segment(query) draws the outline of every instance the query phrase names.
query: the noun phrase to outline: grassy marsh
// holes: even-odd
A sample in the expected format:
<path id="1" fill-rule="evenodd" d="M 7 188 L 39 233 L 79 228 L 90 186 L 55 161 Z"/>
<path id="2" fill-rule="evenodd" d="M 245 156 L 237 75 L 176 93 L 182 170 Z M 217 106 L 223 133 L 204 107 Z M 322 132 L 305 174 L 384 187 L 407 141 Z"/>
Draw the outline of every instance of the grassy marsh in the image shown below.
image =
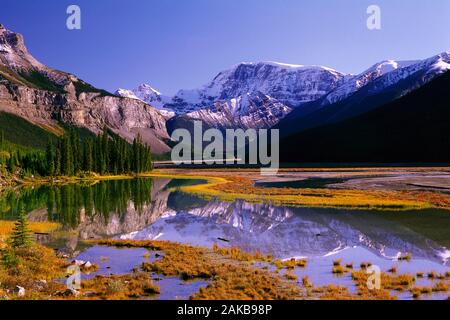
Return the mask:
<path id="1" fill-rule="evenodd" d="M 442 209 L 450 209 L 450 195 L 444 193 L 428 191 L 381 190 L 336 189 L 326 188 L 317 189 L 313 188 L 274 188 L 256 187 L 254 181 L 258 176 L 257 172 L 246 171 L 241 175 L 232 170 L 223 171 L 213 170 L 201 170 L 197 172 L 178 170 L 169 170 L 152 173 L 145 176 L 206 179 L 207 183 L 197 185 L 180 187 L 181 191 L 201 196 L 207 199 L 216 198 L 225 201 L 232 201 L 240 199 L 252 202 L 260 202 L 267 201 L 277 205 L 304 207 L 343 208 L 378 210 L 406 210 L 435 208 Z M 378 170 L 374 167 L 372 174 L 379 174 Z M 318 172 L 322 169 L 313 169 Z M 367 175 L 371 172 L 363 172 Z"/>

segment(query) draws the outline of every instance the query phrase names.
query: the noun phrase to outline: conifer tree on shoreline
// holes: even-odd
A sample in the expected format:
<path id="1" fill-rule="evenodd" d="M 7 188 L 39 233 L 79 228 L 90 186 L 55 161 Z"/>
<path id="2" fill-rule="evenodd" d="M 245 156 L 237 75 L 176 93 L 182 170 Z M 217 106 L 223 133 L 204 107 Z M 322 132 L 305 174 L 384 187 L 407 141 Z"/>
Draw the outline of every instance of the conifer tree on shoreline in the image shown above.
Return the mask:
<path id="1" fill-rule="evenodd" d="M 10 239 L 12 247 L 15 248 L 26 247 L 32 245 L 32 232 L 28 227 L 28 223 L 23 206 L 22 204 L 19 211 L 18 220 L 16 221 L 14 229 Z"/>
<path id="2" fill-rule="evenodd" d="M 18 166 L 23 175 L 58 176 L 73 176 L 82 173 L 115 174 L 137 174 L 153 170 L 151 151 L 149 147 L 143 143 L 139 135 L 134 139 L 132 145 L 117 135 L 110 132 L 105 128 L 102 133 L 95 137 L 89 137 L 82 140 L 78 132 L 74 129 L 70 129 L 55 142 L 50 141 L 47 146 L 44 152 L 38 151 L 28 152 L 22 153 L 18 151 L 11 151 L 5 167 L 13 174 Z"/>

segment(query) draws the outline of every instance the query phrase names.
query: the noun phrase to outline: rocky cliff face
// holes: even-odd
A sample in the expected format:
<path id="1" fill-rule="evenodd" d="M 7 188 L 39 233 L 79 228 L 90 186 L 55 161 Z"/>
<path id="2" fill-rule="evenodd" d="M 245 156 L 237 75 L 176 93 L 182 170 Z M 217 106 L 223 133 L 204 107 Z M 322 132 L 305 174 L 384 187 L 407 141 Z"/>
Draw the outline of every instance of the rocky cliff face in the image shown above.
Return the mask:
<path id="1" fill-rule="evenodd" d="M 202 121 L 205 126 L 209 128 L 228 129 L 238 128 L 247 129 L 251 128 L 266 129 L 270 128 L 275 125 L 293 109 L 273 98 L 260 92 L 256 92 L 251 94 L 247 94 L 227 101 L 215 102 L 213 106 L 195 111 L 172 118 L 168 122 L 167 126 L 169 131 L 180 127 L 187 128 L 192 127 L 184 125 L 197 120 Z"/>
<path id="2" fill-rule="evenodd" d="M 166 143 L 169 138 L 165 125 L 165 118 L 153 107 L 139 100 L 115 96 L 103 90 L 98 89 L 70 74 L 52 69 L 40 63 L 28 53 L 21 35 L 7 30 L 0 24 L 0 111 L 9 112 L 24 118 L 33 123 L 48 129 L 58 131 L 58 122 L 86 128 L 97 134 L 106 126 L 127 140 L 132 141 L 139 133 L 142 137 L 143 141 L 150 145 L 154 153 L 164 153 L 170 150 Z"/>

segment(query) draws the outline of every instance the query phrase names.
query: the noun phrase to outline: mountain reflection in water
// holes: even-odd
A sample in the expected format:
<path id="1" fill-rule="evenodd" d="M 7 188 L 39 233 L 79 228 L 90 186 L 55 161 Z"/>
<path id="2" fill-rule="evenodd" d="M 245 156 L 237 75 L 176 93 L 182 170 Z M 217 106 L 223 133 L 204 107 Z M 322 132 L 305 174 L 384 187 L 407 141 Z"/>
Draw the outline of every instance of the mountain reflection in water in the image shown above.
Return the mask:
<path id="1" fill-rule="evenodd" d="M 1 219 L 14 219 L 20 204 L 24 204 L 31 221 L 59 221 L 71 235 L 64 245 L 75 250 L 79 240 L 113 237 L 125 239 L 156 239 L 210 246 L 215 242 L 221 245 L 238 246 L 247 251 L 261 251 L 281 258 L 294 257 L 317 257 L 329 255 L 353 247 L 362 247 L 381 257 L 392 258 L 401 253 L 410 253 L 416 258 L 421 258 L 446 265 L 450 256 L 449 246 L 450 215 L 445 211 L 395 212 L 371 212 L 329 209 L 295 208 L 276 206 L 266 203 L 248 203 L 244 201 L 225 202 L 217 200 L 206 200 L 180 192 L 176 189 L 183 184 L 195 184 L 203 181 L 156 178 L 127 180 L 101 181 L 91 185 L 74 184 L 62 186 L 43 186 L 35 188 L 25 188 L 18 192 L 5 193 L 0 199 Z"/>

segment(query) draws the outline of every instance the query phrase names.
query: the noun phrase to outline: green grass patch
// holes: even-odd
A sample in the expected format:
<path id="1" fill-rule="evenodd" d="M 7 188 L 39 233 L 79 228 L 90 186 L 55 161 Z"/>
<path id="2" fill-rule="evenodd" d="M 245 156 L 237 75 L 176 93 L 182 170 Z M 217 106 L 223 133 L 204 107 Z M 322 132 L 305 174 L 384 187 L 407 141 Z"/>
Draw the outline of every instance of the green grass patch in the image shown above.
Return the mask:
<path id="1" fill-rule="evenodd" d="M 64 93 L 64 87 L 56 83 L 43 74 L 36 71 L 28 71 L 30 72 L 25 72 L 19 73 L 20 76 L 35 87 L 39 89 L 55 92 L 60 93 Z"/>
<path id="2" fill-rule="evenodd" d="M 93 86 L 81 80 L 77 81 L 72 83 L 74 84 L 77 96 L 78 96 L 82 93 L 92 92 L 96 93 L 100 93 L 101 96 L 115 96 L 109 92 L 105 90 L 96 88 Z"/>
<path id="3" fill-rule="evenodd" d="M 62 128 L 63 128 L 65 132 L 67 132 L 72 129 L 73 130 L 77 133 L 82 141 L 86 141 L 88 139 L 95 138 L 96 136 L 95 134 L 86 128 L 74 126 L 61 122 L 58 125 Z"/>
<path id="4" fill-rule="evenodd" d="M 22 147 L 36 149 L 44 149 L 50 140 L 56 141 L 56 135 L 45 130 L 38 126 L 33 124 L 22 118 L 5 112 L 0 112 L 0 130 L 2 130 L 8 147 L 15 149 Z"/>

